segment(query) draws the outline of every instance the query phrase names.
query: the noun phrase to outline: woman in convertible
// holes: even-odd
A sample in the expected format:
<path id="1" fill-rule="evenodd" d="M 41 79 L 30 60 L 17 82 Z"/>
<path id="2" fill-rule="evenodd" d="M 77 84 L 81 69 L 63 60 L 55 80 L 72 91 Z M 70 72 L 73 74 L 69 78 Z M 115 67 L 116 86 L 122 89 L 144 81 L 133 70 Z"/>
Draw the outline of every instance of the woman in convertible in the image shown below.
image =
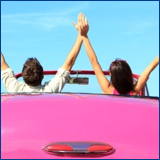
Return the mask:
<path id="1" fill-rule="evenodd" d="M 83 27 L 81 27 L 81 34 L 85 48 L 91 64 L 94 70 L 99 83 L 103 93 L 108 94 L 113 94 L 132 95 L 138 95 L 145 85 L 146 81 L 147 81 L 150 74 L 155 68 L 158 64 L 159 62 L 159 58 L 157 57 L 152 61 L 142 73 L 138 79 L 136 83 L 134 83 L 131 69 L 128 63 L 124 60 L 118 59 L 112 62 L 109 68 L 110 75 L 111 77 L 110 81 L 106 78 L 104 74 L 100 64 L 99 63 L 94 50 L 87 35 L 87 34 L 89 27 L 86 17 L 83 15 L 81 19 L 81 23 L 83 24 Z"/>

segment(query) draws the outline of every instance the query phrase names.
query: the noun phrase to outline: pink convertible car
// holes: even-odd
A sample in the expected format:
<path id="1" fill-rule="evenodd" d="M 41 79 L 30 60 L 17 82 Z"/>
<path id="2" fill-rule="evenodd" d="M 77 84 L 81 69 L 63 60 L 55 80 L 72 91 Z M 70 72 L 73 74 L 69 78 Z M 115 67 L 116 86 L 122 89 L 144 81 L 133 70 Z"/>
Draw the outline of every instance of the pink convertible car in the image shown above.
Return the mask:
<path id="1" fill-rule="evenodd" d="M 99 94 L 73 93 L 62 93 L 24 94 L 2 94 L 2 119 L 2 127 L 1 134 L 2 144 L 1 159 L 20 159 L 24 158 L 29 159 L 80 158 L 85 158 L 120 159 L 158 159 L 159 155 L 158 154 L 158 108 L 159 104 L 158 97 L 149 97 L 147 90 L 143 89 L 140 96 L 122 96 Z M 71 78 L 70 83 L 88 83 L 88 78 Z M 71 74 L 94 74 L 94 71 L 72 71 Z M 51 71 L 49 72 L 44 72 L 44 74 L 55 74 L 57 71 Z M 135 79 L 139 76 L 133 75 Z M 17 75 L 18 78 L 21 75 Z"/>

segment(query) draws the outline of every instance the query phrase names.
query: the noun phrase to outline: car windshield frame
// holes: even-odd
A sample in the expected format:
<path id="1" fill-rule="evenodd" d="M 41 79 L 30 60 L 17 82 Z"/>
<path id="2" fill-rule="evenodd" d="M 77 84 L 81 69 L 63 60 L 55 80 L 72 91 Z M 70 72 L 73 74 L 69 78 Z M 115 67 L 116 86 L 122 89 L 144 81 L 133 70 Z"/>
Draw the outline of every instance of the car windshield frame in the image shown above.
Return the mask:
<path id="1" fill-rule="evenodd" d="M 147 85 L 147 82 L 146 84 L 142 90 L 141 93 L 141 95 L 116 95 L 112 94 L 96 93 L 91 93 L 75 92 L 58 92 L 58 94 L 62 93 L 67 94 L 83 94 L 100 95 L 104 95 L 119 96 L 128 97 L 145 98 L 159 98 L 156 96 L 150 96 L 149 93 Z M 26 92 L 1 92 L 1 95 L 33 95 L 38 94 L 36 95 L 41 94 L 55 94 L 57 93 L 47 92 L 31 92 L 33 93 L 29 92 L 28 93 Z M 95 72 L 92 70 L 71 70 L 70 73 L 70 75 L 95 75 Z M 47 70 L 42 72 L 44 73 L 42 74 L 47 75 L 55 75 L 57 72 L 57 70 Z M 19 74 L 15 74 L 15 76 L 17 79 L 21 77 L 22 77 L 22 73 L 17 73 Z M 139 75 L 137 74 L 132 74 L 133 78 L 138 79 L 139 77 Z M 109 71 L 105 70 L 107 71 L 103 71 L 104 75 L 109 76 Z"/>
<path id="2" fill-rule="evenodd" d="M 68 92 L 59 92 L 55 93 L 49 92 L 31 92 L 33 93 L 27 92 L 20 92 L 22 93 L 18 92 L 20 93 L 15 92 L 17 93 L 13 92 L 12 93 L 10 92 L 11 93 L 6 92 L 2 92 L 1 95 L 2 96 L 15 96 L 22 95 L 26 96 L 25 95 L 29 96 L 32 95 L 30 96 L 35 95 L 47 95 L 51 94 L 52 96 L 52 94 L 56 95 L 57 93 L 57 95 L 61 94 L 64 95 L 69 94 L 84 95 L 90 95 L 105 96 L 110 96 L 114 97 L 112 96 L 118 97 L 135 98 L 150 99 L 157 99 L 158 101 L 159 97 L 155 96 L 145 96 L 129 95 L 118 95 L 112 94 L 96 93 L 84 93 L 80 92 L 82 93 Z"/>

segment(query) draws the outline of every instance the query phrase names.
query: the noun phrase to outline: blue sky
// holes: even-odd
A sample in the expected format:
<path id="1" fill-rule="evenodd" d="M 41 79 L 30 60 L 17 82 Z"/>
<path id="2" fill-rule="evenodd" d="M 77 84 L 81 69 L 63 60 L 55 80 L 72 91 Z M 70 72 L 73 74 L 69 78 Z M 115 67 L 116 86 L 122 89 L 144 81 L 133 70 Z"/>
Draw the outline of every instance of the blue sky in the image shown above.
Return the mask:
<path id="1" fill-rule="evenodd" d="M 100 63 L 103 69 L 107 70 L 110 64 L 115 58 L 119 58 L 127 60 L 131 67 L 133 72 L 139 74 L 143 71 L 148 64 L 153 60 L 155 56 L 159 55 L 159 19 L 158 14 L 159 10 L 158 1 L 100 1 L 71 1 L 67 2 L 49 1 L 1 1 L 1 49 L 10 67 L 17 73 L 21 72 L 24 61 L 29 57 L 37 57 L 44 67 L 44 70 L 57 70 L 62 65 L 74 42 L 77 35 L 76 31 L 72 25 L 73 20 L 75 23 L 79 12 L 85 13 L 89 21 L 90 29 L 89 36 L 97 55 Z M 90 85 L 86 86 L 72 85 L 66 85 L 63 91 L 76 92 L 101 93 L 100 88 L 94 76 L 91 76 L 90 81 Z M 148 81 L 148 86 L 151 96 L 159 96 L 159 66 L 152 73 Z M 92 69 L 83 46 L 73 69 L 76 70 L 88 70 Z M 5 92 L 4 86 L 2 84 L 2 92 Z M 51 76 L 44 79 L 49 80 Z"/>

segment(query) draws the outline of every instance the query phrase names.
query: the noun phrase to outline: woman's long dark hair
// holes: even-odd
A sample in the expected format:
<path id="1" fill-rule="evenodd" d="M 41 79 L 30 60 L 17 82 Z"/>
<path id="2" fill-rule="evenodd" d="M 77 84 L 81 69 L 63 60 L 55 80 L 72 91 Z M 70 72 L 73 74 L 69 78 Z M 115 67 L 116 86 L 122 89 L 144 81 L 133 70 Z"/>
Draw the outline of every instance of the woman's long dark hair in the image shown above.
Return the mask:
<path id="1" fill-rule="evenodd" d="M 126 61 L 118 59 L 116 59 L 116 60 L 112 62 L 109 69 L 111 74 L 111 82 L 112 84 L 115 88 L 120 94 L 127 94 L 131 91 L 133 91 L 133 86 L 134 88 L 133 81 L 132 72 L 130 67 Z"/>

